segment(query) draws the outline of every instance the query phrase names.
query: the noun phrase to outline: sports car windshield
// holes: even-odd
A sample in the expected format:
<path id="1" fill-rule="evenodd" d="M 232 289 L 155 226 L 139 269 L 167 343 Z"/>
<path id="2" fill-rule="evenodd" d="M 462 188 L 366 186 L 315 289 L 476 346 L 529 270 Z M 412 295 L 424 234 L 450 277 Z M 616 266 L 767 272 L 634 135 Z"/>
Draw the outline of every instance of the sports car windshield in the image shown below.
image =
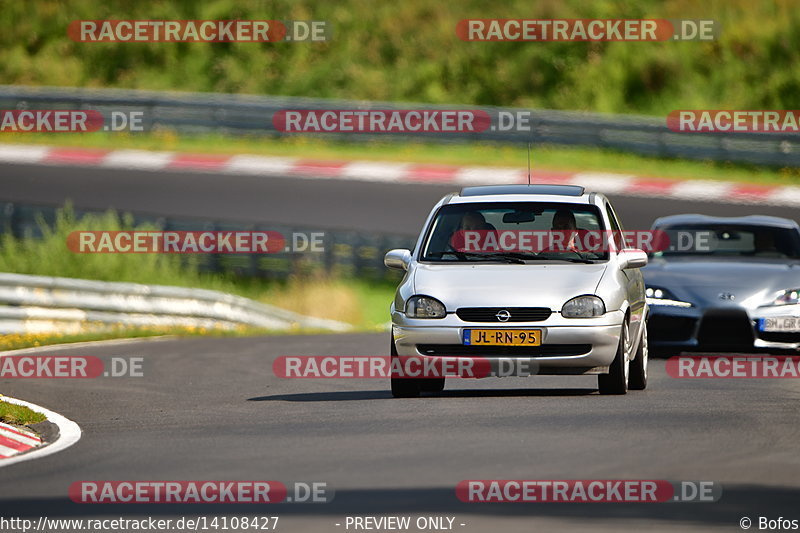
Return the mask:
<path id="1" fill-rule="evenodd" d="M 656 252 L 654 256 L 675 256 L 679 255 L 700 256 L 718 256 L 790 259 L 800 259 L 800 235 L 795 229 L 766 226 L 690 224 L 658 228 L 669 236 L 669 247 L 662 251 Z"/>
<path id="2" fill-rule="evenodd" d="M 604 228 L 598 209 L 594 206 L 558 203 L 479 203 L 446 205 L 439 209 L 428 231 L 423 247 L 422 260 L 436 262 L 458 262 L 499 261 L 513 263 L 524 263 L 537 260 L 556 260 L 587 263 L 607 259 L 607 251 L 600 247 L 590 251 L 576 243 L 585 233 L 600 234 Z"/>

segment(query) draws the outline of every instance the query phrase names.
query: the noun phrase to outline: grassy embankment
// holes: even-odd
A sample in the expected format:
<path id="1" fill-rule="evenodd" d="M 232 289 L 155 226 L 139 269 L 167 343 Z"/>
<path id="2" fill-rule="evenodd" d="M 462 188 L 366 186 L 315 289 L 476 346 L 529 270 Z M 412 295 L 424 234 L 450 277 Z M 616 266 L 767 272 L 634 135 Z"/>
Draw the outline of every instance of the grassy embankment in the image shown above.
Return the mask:
<path id="1" fill-rule="evenodd" d="M 76 0 L 66 3 L 47 3 L 32 9 L 25 3 L 10 3 L 0 24 L 0 78 L 4 83 L 80 87 L 108 87 L 417 102 L 454 105 L 484 105 L 645 114 L 663 116 L 676 109 L 799 109 L 800 97 L 800 11 L 793 0 L 762 2 L 734 0 L 707 5 L 689 0 L 604 1 L 600 2 L 515 0 L 488 9 L 482 0 L 439 2 L 409 0 L 401 4 L 356 0 L 334 2 L 282 0 L 244 4 L 234 1 L 145 3 L 127 0 L 111 4 L 97 0 Z M 520 148 L 473 145 L 419 145 L 412 143 L 367 146 L 306 140 L 233 139 L 212 137 L 178 138 L 168 132 L 143 136 L 78 135 L 0 137 L 0 141 L 52 143 L 113 148 L 128 147 L 183 150 L 204 153 L 241 153 L 413 161 L 439 163 L 525 166 L 525 156 Z M 264 19 L 328 21 L 333 39 L 323 43 L 79 43 L 69 39 L 66 29 L 71 21 L 83 19 Z M 619 18 L 714 19 L 720 26 L 717 40 L 701 42 L 468 42 L 459 40 L 454 28 L 462 18 Z M 534 165 L 542 169 L 611 171 L 661 177 L 719 179 L 768 183 L 797 183 L 798 169 L 761 169 L 748 166 L 660 160 L 590 149 L 536 148 L 533 155 Z"/>
<path id="2" fill-rule="evenodd" d="M 46 420 L 46 417 L 41 413 L 34 411 L 26 406 L 22 406 L 10 403 L 0 400 L 0 421 L 10 424 L 19 425 L 25 425 L 34 424 Z"/>
<path id="3" fill-rule="evenodd" d="M 102 215 L 89 215 L 76 219 L 68 208 L 60 213 L 53 229 L 44 228 L 43 239 L 15 238 L 8 233 L 0 237 L 0 272 L 82 278 L 106 281 L 120 281 L 202 288 L 232 293 L 307 315 L 349 322 L 359 330 L 377 330 L 388 320 L 388 308 L 394 289 L 391 283 L 333 277 L 320 274 L 303 277 L 293 277 L 284 282 L 250 279 L 200 272 L 193 262 L 183 261 L 181 256 L 161 254 L 75 254 L 66 247 L 66 240 L 71 231 L 113 230 L 133 229 L 129 219 L 110 212 Z M 122 329 L 66 335 L 7 335 L 0 337 L 0 350 L 4 350 L 57 343 L 120 337 L 135 337 L 168 334 L 193 335 L 220 335 L 266 333 L 245 328 L 232 332 L 221 332 L 192 328 L 171 328 L 167 329 Z M 153 229 L 144 226 L 135 229 Z"/>
<path id="4" fill-rule="evenodd" d="M 664 115 L 673 109 L 762 108 L 798 109 L 800 90 L 800 13 L 794 0 L 759 1 L 741 0 L 707 3 L 684 0 L 541 1 L 513 0 L 489 7 L 483 0 L 408 0 L 404 2 L 289 0 L 244 3 L 233 0 L 159 2 L 74 0 L 30 5 L 24 2 L 9 2 L 0 21 L 0 81 L 12 84 L 198 91 L 475 105 L 518 106 L 553 109 Z M 104 19 L 235 19 L 320 20 L 328 22 L 333 36 L 329 42 L 231 43 L 84 43 L 71 41 L 66 30 L 72 21 Z M 611 42 L 465 42 L 454 31 L 459 20 L 470 18 L 569 19 L 573 18 L 628 19 L 714 19 L 721 33 L 716 41 Z"/>

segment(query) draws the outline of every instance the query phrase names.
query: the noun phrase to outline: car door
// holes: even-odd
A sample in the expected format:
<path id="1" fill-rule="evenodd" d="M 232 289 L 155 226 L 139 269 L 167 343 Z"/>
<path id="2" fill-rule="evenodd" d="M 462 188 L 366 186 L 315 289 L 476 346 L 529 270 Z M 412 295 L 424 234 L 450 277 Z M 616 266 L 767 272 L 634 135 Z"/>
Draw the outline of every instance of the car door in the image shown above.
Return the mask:
<path id="1" fill-rule="evenodd" d="M 638 269 L 626 269 L 621 271 L 621 275 L 625 285 L 627 298 L 630 305 L 631 329 L 632 339 L 639 339 L 644 318 L 645 300 L 644 293 L 645 289 L 642 272 Z M 619 238 L 614 240 L 624 248 L 630 247 L 628 242 L 624 242 L 623 229 L 610 203 L 606 202 L 606 213 L 608 217 L 611 228 Z"/>

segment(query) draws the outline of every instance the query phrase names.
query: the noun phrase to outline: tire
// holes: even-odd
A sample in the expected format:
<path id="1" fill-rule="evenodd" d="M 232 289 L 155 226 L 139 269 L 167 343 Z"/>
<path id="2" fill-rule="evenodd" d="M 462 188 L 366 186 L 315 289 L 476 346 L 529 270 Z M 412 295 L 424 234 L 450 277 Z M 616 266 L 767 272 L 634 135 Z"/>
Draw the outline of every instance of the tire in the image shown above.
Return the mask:
<path id="1" fill-rule="evenodd" d="M 402 378 L 391 376 L 391 390 L 393 398 L 408 398 L 419 397 L 420 393 L 420 381 L 422 380 L 411 378 Z M 393 337 L 392 336 L 390 351 L 392 362 L 392 366 L 394 366 L 394 362 L 398 357 L 398 355 Z"/>
<path id="2" fill-rule="evenodd" d="M 641 340 L 634 359 L 630 365 L 630 369 L 628 386 L 629 390 L 642 390 L 646 389 L 647 383 L 647 369 L 649 358 L 649 352 L 647 330 L 646 325 L 642 328 Z"/>
<path id="3" fill-rule="evenodd" d="M 629 324 L 627 316 L 621 328 L 620 340 L 615 358 L 610 366 L 608 374 L 602 374 L 598 375 L 598 387 L 600 395 L 623 395 L 627 393 L 628 385 L 628 379 L 630 364 L 627 360 L 626 354 L 628 349 L 629 329 Z"/>
<path id="4" fill-rule="evenodd" d="M 431 392 L 435 393 L 442 392 L 445 387 L 445 377 L 441 377 L 439 378 L 428 378 L 419 380 L 419 384 L 421 391 L 426 392 Z"/>

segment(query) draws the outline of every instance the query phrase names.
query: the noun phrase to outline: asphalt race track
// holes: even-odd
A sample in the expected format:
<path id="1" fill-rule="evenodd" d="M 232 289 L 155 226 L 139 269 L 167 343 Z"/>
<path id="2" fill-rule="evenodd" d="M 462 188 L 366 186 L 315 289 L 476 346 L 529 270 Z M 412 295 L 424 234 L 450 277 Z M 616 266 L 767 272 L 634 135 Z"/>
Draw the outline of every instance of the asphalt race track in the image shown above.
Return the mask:
<path id="1" fill-rule="evenodd" d="M 55 408 L 80 424 L 85 434 L 76 445 L 58 454 L 0 469 L 0 508 L 4 516 L 121 516 L 221 514 L 281 515 L 283 531 L 335 531 L 345 515 L 400 514 L 451 515 L 469 531 L 546 531 L 571 525 L 573 530 L 642 530 L 645 521 L 658 520 L 656 530 L 673 530 L 679 526 L 734 528 L 742 516 L 788 516 L 800 495 L 797 403 L 800 393 L 796 380 L 674 380 L 665 374 L 663 361 L 652 362 L 649 390 L 620 397 L 600 397 L 595 391 L 596 379 L 589 376 L 456 380 L 440 396 L 406 400 L 392 399 L 383 380 L 283 380 L 272 376 L 272 360 L 279 355 L 386 354 L 387 334 L 360 334 L 222 339 L 164 340 L 58 350 L 59 354 L 144 357 L 143 377 L 2 382 L 4 393 Z M 337 490 L 333 503 L 309 505 L 239 506 L 92 505 L 72 503 L 67 497 L 68 485 L 79 480 L 135 480 L 265 479 L 283 481 L 324 481 Z M 463 479 L 631 479 L 710 480 L 723 484 L 723 499 L 715 503 L 583 504 L 467 504 L 456 500 L 454 487 Z"/>
<path id="2" fill-rule="evenodd" d="M 385 380 L 284 380 L 272 375 L 272 361 L 280 355 L 388 355 L 388 333 L 339 335 L 166 339 L 55 349 L 44 353 L 144 358 L 143 377 L 72 380 L 1 380 L 1 392 L 56 410 L 81 425 L 84 435 L 75 446 L 54 455 L 0 469 L 0 515 L 21 517 L 66 516 L 127 517 L 221 515 L 280 515 L 280 531 L 343 532 L 346 515 L 453 516 L 457 532 L 612 531 L 740 530 L 739 519 L 748 515 L 757 530 L 757 517 L 800 519 L 797 502 L 800 497 L 800 383 L 796 380 L 676 380 L 666 375 L 663 360 L 651 361 L 649 389 L 619 397 L 597 395 L 595 376 L 452 380 L 443 394 L 407 400 L 391 399 Z M 77 207 L 108 208 L 166 214 L 329 227 L 416 232 L 431 204 L 452 186 L 389 185 L 348 182 L 180 173 L 161 174 L 69 168 L 3 165 L 3 200 L 59 204 L 69 197 Z M 706 480 L 722 484 L 723 498 L 715 503 L 584 504 L 467 504 L 455 498 L 455 484 L 466 479 L 661 479 L 673 481 Z M 337 492 L 332 503 L 256 505 L 96 505 L 72 503 L 66 491 L 79 480 L 261 480 L 325 482 Z M 688 211 L 730 215 L 756 213 L 795 217 L 794 209 L 620 197 L 614 203 L 628 229 L 646 228 L 656 216 Z"/>
<path id="3" fill-rule="evenodd" d="M 69 198 L 77 208 L 94 209 L 113 208 L 124 211 L 173 216 L 261 223 L 290 224 L 322 229 L 349 229 L 417 235 L 433 203 L 445 194 L 458 189 L 455 185 L 403 184 L 238 175 L 218 175 L 200 172 L 156 172 L 67 166 L 63 167 L 0 164 L 1 181 L 0 200 L 60 206 Z M 765 214 L 793 218 L 798 213 L 795 207 L 732 205 L 651 198 L 612 196 L 615 208 L 627 230 L 647 230 L 655 217 L 678 213 L 697 212 L 715 215 Z"/>

